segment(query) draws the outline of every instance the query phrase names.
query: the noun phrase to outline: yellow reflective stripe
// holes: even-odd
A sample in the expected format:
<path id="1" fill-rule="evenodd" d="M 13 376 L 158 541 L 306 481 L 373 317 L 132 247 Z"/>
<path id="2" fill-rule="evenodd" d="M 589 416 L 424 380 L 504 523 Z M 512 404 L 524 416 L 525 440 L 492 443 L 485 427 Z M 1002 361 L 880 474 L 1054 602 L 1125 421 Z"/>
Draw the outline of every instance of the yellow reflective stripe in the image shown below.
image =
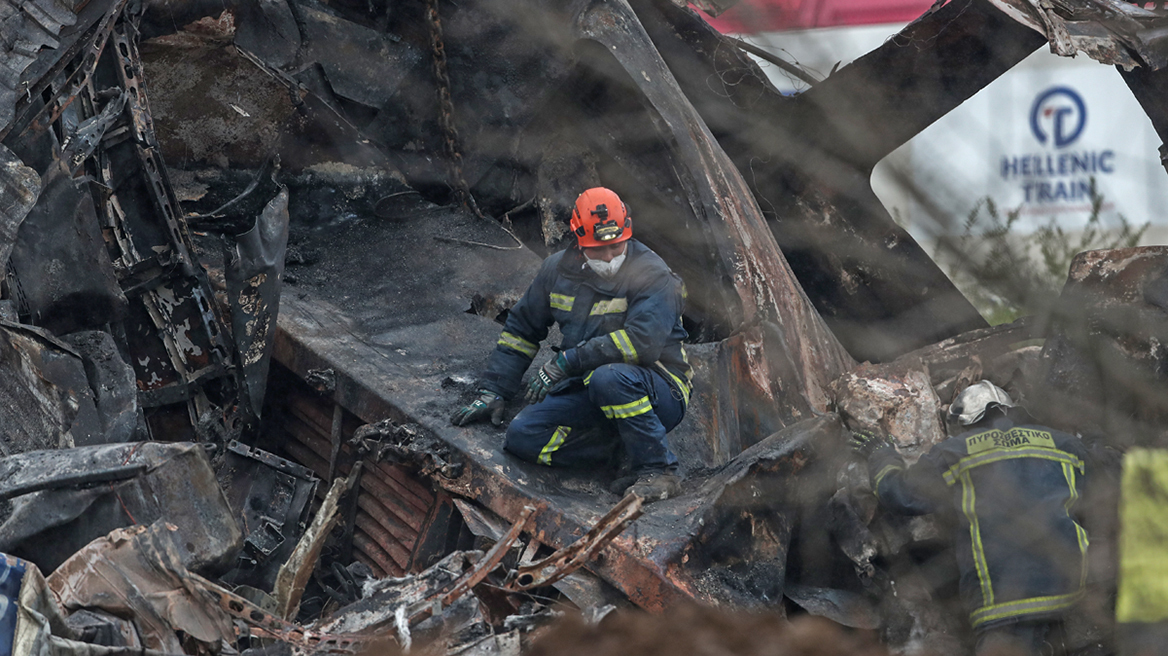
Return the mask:
<path id="1" fill-rule="evenodd" d="M 1083 589 L 1069 594 L 1030 598 L 993 605 L 988 605 L 978 609 L 970 615 L 972 626 L 976 628 L 988 622 L 1015 617 L 1065 609 L 1076 603 L 1083 594 Z"/>
<path id="2" fill-rule="evenodd" d="M 679 348 L 683 362 L 686 364 L 686 370 L 684 373 L 685 380 L 684 381 L 686 402 L 688 403 L 689 396 L 692 390 L 693 370 L 689 364 L 688 355 L 683 345 L 679 344 Z"/>
<path id="3" fill-rule="evenodd" d="M 590 381 L 592 376 L 595 371 L 596 370 L 591 370 L 583 379 L 583 384 L 586 386 L 590 384 Z"/>
<path id="4" fill-rule="evenodd" d="M 636 363 L 638 358 L 636 350 L 632 344 L 627 332 L 623 329 L 608 334 L 624 357 L 624 362 L 629 363 Z"/>
<path id="5" fill-rule="evenodd" d="M 549 293 L 549 303 L 552 308 L 570 312 L 572 309 L 574 302 L 574 296 L 570 296 L 554 293 Z"/>
<path id="6" fill-rule="evenodd" d="M 1083 558 L 1081 570 L 1081 578 L 1080 587 L 1086 586 L 1087 570 L 1086 552 L 1089 545 L 1089 541 L 1085 530 L 1074 519 L 1071 515 L 1071 508 L 1080 496 L 1077 489 L 1075 469 L 1068 463 L 1063 463 L 1062 469 L 1070 490 L 1070 495 L 1064 506 L 1067 515 L 1075 525 L 1080 552 Z"/>
<path id="7" fill-rule="evenodd" d="M 689 365 L 688 355 L 683 345 L 678 345 L 682 359 L 686 366 L 685 372 L 683 373 L 684 379 L 674 374 L 662 363 L 658 360 L 659 369 L 667 374 L 676 384 L 682 393 L 684 402 L 687 406 L 692 392 L 693 386 L 692 382 L 693 378 L 693 369 Z"/>
<path id="8" fill-rule="evenodd" d="M 499 345 L 508 347 L 520 352 L 530 357 L 534 357 L 537 353 L 539 349 L 538 345 L 524 339 L 511 333 L 503 331 L 497 343 Z"/>
<path id="9" fill-rule="evenodd" d="M 630 403 L 610 406 L 601 406 L 602 412 L 610 419 L 625 419 L 644 414 L 652 410 L 652 404 L 647 396 L 644 396 Z"/>
<path id="10" fill-rule="evenodd" d="M 968 472 L 963 472 L 960 477 L 963 486 L 962 499 L 962 509 L 969 523 L 972 553 L 979 581 L 984 604 L 988 606 L 994 603 L 993 591 L 980 533 L 980 528 L 975 505 L 975 491 Z"/>
<path id="11" fill-rule="evenodd" d="M 692 390 L 692 368 L 688 368 L 684 374 L 685 378 L 680 378 L 667 368 L 664 363 L 659 360 L 653 364 L 657 371 L 672 381 L 682 395 L 683 404 L 688 405 Z"/>
<path id="12" fill-rule="evenodd" d="M 1123 623 L 1159 623 L 1168 619 L 1168 560 L 1164 556 L 1164 519 L 1168 514 L 1168 450 L 1160 449 L 1132 448 L 1124 456 L 1120 488 L 1118 556 L 1119 567 L 1118 594 L 1115 606 L 1116 621 Z"/>
<path id="13" fill-rule="evenodd" d="M 903 470 L 903 467 L 899 465 L 887 465 L 878 472 L 874 480 L 873 492 L 877 493 L 880 485 L 884 478 L 894 471 Z"/>
<path id="14" fill-rule="evenodd" d="M 598 301 L 591 307 L 590 316 L 609 314 L 622 313 L 627 311 L 628 307 L 627 299 L 622 297 Z"/>
<path id="15" fill-rule="evenodd" d="M 688 405 L 691 392 L 691 387 L 663 366 L 660 368 L 675 382 L 683 397 L 683 404 Z"/>
<path id="16" fill-rule="evenodd" d="M 1003 448 L 984 451 L 976 455 L 964 457 L 946 471 L 944 475 L 946 482 L 952 485 L 956 478 L 969 470 L 983 465 L 1010 459 L 1023 458 L 1035 458 L 1049 460 L 1069 464 L 1082 471 L 1084 466 L 1079 458 L 1071 454 L 1055 449 L 1034 447 L 1030 448 Z"/>
<path id="17" fill-rule="evenodd" d="M 1080 550 L 1082 557 L 1082 562 L 1080 582 L 1080 587 L 1085 587 L 1087 581 L 1088 571 L 1088 562 L 1086 558 L 1086 553 L 1089 546 L 1089 540 L 1086 531 L 1082 526 L 1075 522 L 1075 524 Z"/>
<path id="18" fill-rule="evenodd" d="M 572 429 L 566 426 L 557 426 L 548 443 L 544 446 L 539 455 L 537 460 L 540 464 L 551 465 L 551 455 L 563 445 L 566 437 Z"/>

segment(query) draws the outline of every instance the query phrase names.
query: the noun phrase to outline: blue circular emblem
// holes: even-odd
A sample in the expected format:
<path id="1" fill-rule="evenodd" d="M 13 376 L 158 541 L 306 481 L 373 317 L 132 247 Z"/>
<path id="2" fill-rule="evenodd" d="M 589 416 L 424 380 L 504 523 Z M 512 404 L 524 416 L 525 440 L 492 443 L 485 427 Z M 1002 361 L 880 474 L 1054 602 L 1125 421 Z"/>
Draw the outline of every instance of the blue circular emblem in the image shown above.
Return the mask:
<path id="1" fill-rule="evenodd" d="M 1085 104 L 1079 94 L 1069 87 L 1059 86 L 1046 90 L 1037 97 L 1030 112 L 1030 125 L 1032 132 L 1039 143 L 1046 144 L 1050 142 L 1057 148 L 1062 148 L 1071 144 L 1081 135 L 1086 125 L 1087 115 Z"/>

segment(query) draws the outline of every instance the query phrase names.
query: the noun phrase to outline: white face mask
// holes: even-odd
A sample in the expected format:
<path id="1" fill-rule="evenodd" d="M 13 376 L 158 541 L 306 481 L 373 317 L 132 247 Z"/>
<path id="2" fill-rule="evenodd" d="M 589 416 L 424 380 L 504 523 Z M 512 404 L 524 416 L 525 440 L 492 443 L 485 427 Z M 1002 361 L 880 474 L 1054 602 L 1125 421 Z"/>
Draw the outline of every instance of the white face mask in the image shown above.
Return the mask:
<path id="1" fill-rule="evenodd" d="M 585 257 L 585 262 L 596 274 L 605 279 L 612 279 L 618 272 L 626 258 L 627 251 L 607 262 L 602 260 L 592 259 Z"/>

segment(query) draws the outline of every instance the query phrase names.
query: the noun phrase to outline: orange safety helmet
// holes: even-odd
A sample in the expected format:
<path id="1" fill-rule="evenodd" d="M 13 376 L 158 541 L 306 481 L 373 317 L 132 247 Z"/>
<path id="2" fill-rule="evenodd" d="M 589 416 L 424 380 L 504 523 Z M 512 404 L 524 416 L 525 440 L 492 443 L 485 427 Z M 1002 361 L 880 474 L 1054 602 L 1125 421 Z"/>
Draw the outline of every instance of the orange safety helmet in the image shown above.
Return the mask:
<path id="1" fill-rule="evenodd" d="M 632 235 L 632 227 L 631 218 L 627 206 L 614 191 L 603 187 L 595 187 L 585 191 L 577 198 L 570 222 L 570 228 L 576 236 L 580 247 L 596 247 L 628 240 Z"/>

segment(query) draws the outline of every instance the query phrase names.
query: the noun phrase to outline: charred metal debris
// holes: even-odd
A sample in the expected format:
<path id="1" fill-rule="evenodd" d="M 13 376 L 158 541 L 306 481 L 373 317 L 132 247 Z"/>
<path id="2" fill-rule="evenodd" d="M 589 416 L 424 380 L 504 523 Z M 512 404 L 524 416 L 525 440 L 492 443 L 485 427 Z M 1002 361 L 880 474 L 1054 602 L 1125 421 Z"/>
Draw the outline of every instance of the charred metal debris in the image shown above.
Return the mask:
<path id="1" fill-rule="evenodd" d="M 1117 65 L 1163 141 L 1168 139 L 1168 13 L 1115 0 L 941 2 L 879 48 L 793 98 L 778 94 L 744 52 L 685 7 L 663 0 L 544 2 L 477 0 L 471 2 L 0 0 L 0 466 L 0 567 L 21 584 L 3 590 L 17 619 L 0 641 L 19 654 L 359 653 L 442 641 L 447 653 L 520 654 L 537 626 L 572 608 L 597 621 L 615 607 L 664 611 L 688 601 L 818 615 L 849 627 L 877 630 L 894 653 L 959 653 L 970 641 L 946 567 L 953 553 L 937 520 L 895 518 L 878 510 L 863 469 L 843 447 L 848 430 L 883 431 L 910 461 L 946 436 L 941 411 L 972 381 L 991 379 L 1043 420 L 1107 449 L 1165 445 L 1168 435 L 1168 248 L 1152 247 L 1080 254 L 1054 315 L 991 328 L 879 202 L 867 182 L 876 162 L 1041 46 Z M 566 472 L 524 464 L 501 454 L 496 430 L 448 426 L 446 409 L 468 393 L 503 320 L 546 254 L 564 242 L 564 212 L 581 187 L 616 181 L 634 209 L 640 237 L 686 280 L 696 388 L 687 420 L 669 436 L 687 477 L 683 496 L 649 506 L 606 490 L 616 471 Z M 1116 525 L 1111 471 L 1085 501 L 1093 551 L 1087 597 L 1065 639 L 1067 654 L 1113 653 Z"/>

